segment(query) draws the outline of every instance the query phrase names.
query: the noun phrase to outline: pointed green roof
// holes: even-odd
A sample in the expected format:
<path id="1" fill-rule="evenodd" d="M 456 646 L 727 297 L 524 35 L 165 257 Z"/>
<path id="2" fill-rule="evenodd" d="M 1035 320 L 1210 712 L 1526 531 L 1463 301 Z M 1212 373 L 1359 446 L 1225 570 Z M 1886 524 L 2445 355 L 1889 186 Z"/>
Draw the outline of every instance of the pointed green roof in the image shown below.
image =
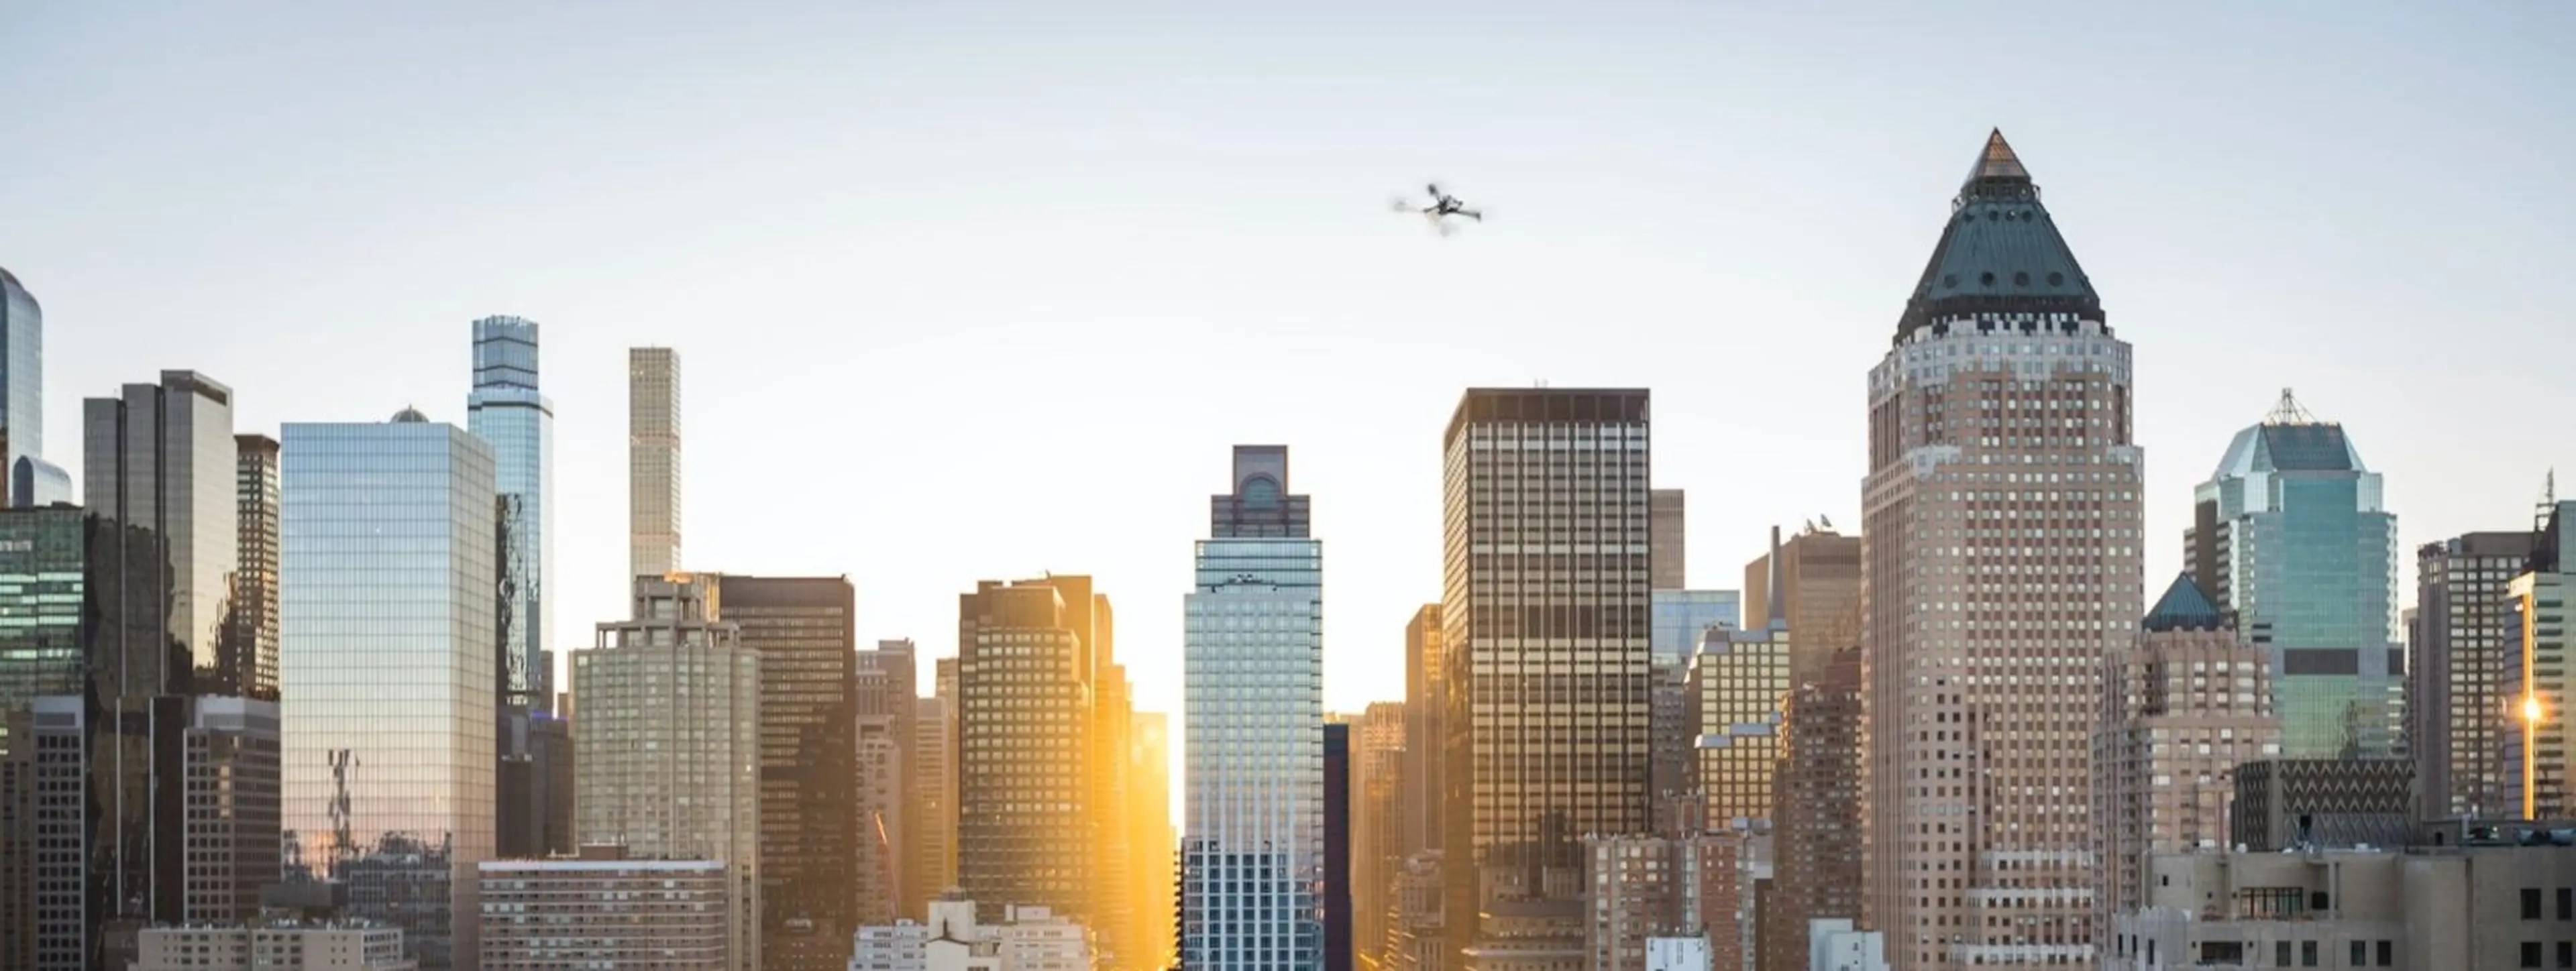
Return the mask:
<path id="1" fill-rule="evenodd" d="M 2028 170 L 1998 129 L 1991 133 L 1953 202 L 1953 213 L 1907 305 L 1896 336 L 1900 343 L 1917 328 L 1980 314 L 2021 313 L 2072 313 L 2085 320 L 2104 320 L 2100 299 L 2046 209 Z"/>
<path id="2" fill-rule="evenodd" d="M 2149 631 L 2198 630 L 2216 630 L 2226 625 L 2226 616 L 2197 585 L 2186 571 L 2177 577 L 2142 621 L 2142 626 Z"/>

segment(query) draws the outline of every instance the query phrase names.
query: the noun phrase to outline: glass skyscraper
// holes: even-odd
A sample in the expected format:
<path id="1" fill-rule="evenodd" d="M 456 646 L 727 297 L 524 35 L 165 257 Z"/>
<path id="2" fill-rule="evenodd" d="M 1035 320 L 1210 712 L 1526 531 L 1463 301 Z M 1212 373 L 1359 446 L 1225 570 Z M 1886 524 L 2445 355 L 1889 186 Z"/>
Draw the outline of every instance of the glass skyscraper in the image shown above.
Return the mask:
<path id="1" fill-rule="evenodd" d="M 292 869 L 347 884 L 352 914 L 398 923 L 423 970 L 476 968 L 476 867 L 494 852 L 496 717 L 495 458 L 483 439 L 407 408 L 387 423 L 289 423 L 282 428 L 282 659 L 285 731 L 284 817 Z"/>
<path id="2" fill-rule="evenodd" d="M 14 478 L 22 457 L 41 456 L 43 441 L 42 314 L 40 305 L 15 276 L 0 267 L 0 452 L 5 452 L 6 468 Z M 37 503 L 20 500 L 15 504 L 32 505 Z"/>
<path id="3" fill-rule="evenodd" d="M 1309 537 L 1308 497 L 1288 494 L 1288 455 L 1283 446 L 1236 446 L 1233 490 L 1213 499 L 1211 538 L 1197 544 L 1195 590 L 1185 596 L 1185 831 L 1182 845 L 1181 964 L 1216 971 L 1319 971 L 1324 966 L 1323 877 L 1325 774 L 1321 692 L 1322 590 L 1320 542 Z"/>
<path id="4" fill-rule="evenodd" d="M 554 677 L 549 619 L 552 548 L 547 541 L 548 524 L 552 521 L 552 403 L 539 392 L 539 325 L 519 317 L 495 316 L 473 321 L 474 386 L 468 400 L 468 429 L 490 446 L 496 471 L 502 566 L 500 613 L 496 633 L 507 660 L 507 702 L 535 711 L 552 710 Z"/>
<path id="5" fill-rule="evenodd" d="M 2366 468 L 2339 423 L 2315 421 L 2285 393 L 2279 410 L 2236 436 L 2212 476 L 2195 489 L 2195 519 L 2186 537 L 2193 579 L 2224 609 L 2235 611 L 2244 634 L 2270 657 L 2285 758 L 2389 758 L 2399 754 L 2400 685 L 2404 669 L 2396 590 L 2398 553 L 2396 517 L 2382 509 L 2382 476 Z"/>

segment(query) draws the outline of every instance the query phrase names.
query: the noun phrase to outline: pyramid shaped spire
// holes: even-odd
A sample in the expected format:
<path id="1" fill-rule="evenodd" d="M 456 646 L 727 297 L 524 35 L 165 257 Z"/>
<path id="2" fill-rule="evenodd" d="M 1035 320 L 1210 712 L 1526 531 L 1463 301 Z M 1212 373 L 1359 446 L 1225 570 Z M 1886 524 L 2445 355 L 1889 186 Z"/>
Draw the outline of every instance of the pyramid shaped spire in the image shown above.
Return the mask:
<path id="1" fill-rule="evenodd" d="M 2226 622 L 2225 615 L 2197 585 L 2186 571 L 2179 575 L 2142 621 L 2142 626 L 2151 631 L 2194 630 L 2212 630 L 2221 628 Z"/>
<path id="2" fill-rule="evenodd" d="M 1976 166 L 1968 170 L 1968 180 L 1960 184 L 1960 193 L 1969 193 L 1979 186 L 1994 183 L 2013 183 L 2017 185 L 2030 185 L 2030 170 L 2022 166 L 2022 156 L 2012 153 L 2012 142 L 2004 142 L 2004 129 L 1996 129 L 1986 136 L 1986 149 L 1976 155 Z"/>

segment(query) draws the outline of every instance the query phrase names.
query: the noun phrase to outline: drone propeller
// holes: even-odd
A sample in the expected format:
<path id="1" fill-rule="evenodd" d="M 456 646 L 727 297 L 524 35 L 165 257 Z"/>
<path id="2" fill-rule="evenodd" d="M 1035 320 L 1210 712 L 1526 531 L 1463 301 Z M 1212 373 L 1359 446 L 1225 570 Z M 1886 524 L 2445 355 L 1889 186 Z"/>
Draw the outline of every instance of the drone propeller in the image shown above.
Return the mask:
<path id="1" fill-rule="evenodd" d="M 1418 208 L 1413 201 L 1403 196 L 1399 195 L 1392 198 L 1390 204 L 1391 211 L 1399 213 L 1407 213 L 1417 211 Z"/>

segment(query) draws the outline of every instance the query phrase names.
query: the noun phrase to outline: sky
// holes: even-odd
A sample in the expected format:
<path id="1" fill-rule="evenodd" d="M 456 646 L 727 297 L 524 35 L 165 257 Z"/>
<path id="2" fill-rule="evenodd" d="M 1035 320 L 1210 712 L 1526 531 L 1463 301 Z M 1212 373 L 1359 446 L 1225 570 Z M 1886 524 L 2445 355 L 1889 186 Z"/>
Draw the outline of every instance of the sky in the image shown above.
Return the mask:
<path id="1" fill-rule="evenodd" d="M 1327 707 L 1402 698 L 1402 625 L 1440 590 L 1440 433 L 1467 386 L 1650 387 L 1656 481 L 1688 491 L 1692 585 L 1733 588 L 1772 524 L 1855 523 L 1865 456 L 1865 382 L 1990 128 L 2018 149 L 2137 360 L 2137 438 L 2147 452 L 2150 591 L 2178 568 L 2192 488 L 2284 389 L 2349 430 L 2400 518 L 2408 592 L 2414 545 L 2475 529 L 2526 529 L 2546 471 L 2575 462 L 2576 258 L 2576 5 L 2526 2 L 2185 4 L 1200 3 L 52 3 L 0 0 L 0 259 L 45 305 L 48 458 L 77 470 L 79 399 L 189 367 L 235 388 L 237 429 L 387 417 L 406 405 L 463 424 L 472 319 L 506 313 L 541 322 L 544 389 L 556 405 L 555 647 L 569 651 L 626 610 L 624 348 L 669 344 L 684 358 L 685 565 L 735 573 L 848 575 L 863 643 L 901 636 L 953 656 L 956 596 L 981 580 L 1089 572 L 1112 598 L 1140 708 L 1179 709 L 1181 599 L 1234 443 L 1285 443 L 1325 548 Z M 1444 240 L 1387 202 L 1438 177 L 1490 218 Z"/>

